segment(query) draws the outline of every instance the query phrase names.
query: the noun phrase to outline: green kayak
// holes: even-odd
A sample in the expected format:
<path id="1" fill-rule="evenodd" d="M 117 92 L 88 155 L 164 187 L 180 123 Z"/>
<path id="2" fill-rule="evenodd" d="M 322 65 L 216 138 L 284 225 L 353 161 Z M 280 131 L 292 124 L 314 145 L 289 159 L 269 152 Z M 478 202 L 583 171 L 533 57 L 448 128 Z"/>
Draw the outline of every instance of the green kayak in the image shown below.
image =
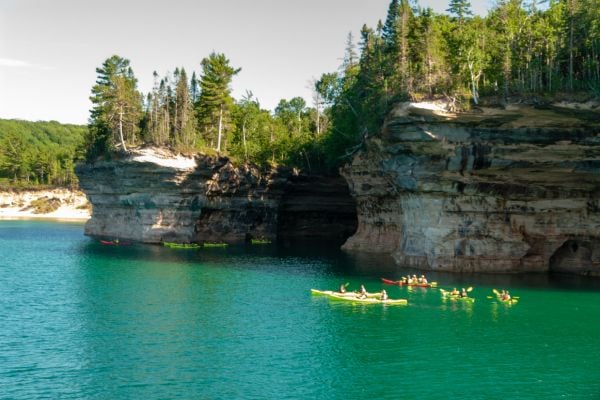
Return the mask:
<path id="1" fill-rule="evenodd" d="M 255 245 L 270 244 L 272 243 L 272 241 L 267 239 L 251 239 L 251 244 Z"/>
<path id="2" fill-rule="evenodd" d="M 357 293 L 351 292 L 344 293 L 329 291 L 323 291 L 315 289 L 311 289 L 311 293 L 314 295 L 323 295 L 328 297 L 332 299 L 339 300 L 347 301 L 355 303 L 372 304 L 406 305 L 409 302 L 405 299 L 392 299 L 382 300 L 377 297 L 381 297 L 381 293 L 367 293 L 367 298 L 359 298 Z"/>
<path id="3" fill-rule="evenodd" d="M 443 298 L 446 299 L 454 301 L 461 301 L 465 302 L 474 303 L 475 299 L 471 297 L 462 297 L 459 295 L 453 295 L 448 291 L 441 289 L 440 289 Z"/>
<path id="4" fill-rule="evenodd" d="M 205 242 L 207 243 L 203 243 L 203 247 L 206 248 L 223 248 L 228 246 L 228 244 L 226 243 L 215 243 Z"/>
<path id="5" fill-rule="evenodd" d="M 195 243 L 181 243 L 167 242 L 163 242 L 163 246 L 175 249 L 196 249 L 201 247 L 199 244 Z"/>

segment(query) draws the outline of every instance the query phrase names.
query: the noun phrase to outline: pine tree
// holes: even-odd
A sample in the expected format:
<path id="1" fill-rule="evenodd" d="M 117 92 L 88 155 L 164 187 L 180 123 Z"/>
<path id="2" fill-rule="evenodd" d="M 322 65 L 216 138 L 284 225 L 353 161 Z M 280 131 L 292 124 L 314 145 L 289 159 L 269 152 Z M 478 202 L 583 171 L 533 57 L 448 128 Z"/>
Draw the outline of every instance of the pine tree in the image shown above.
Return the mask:
<path id="1" fill-rule="evenodd" d="M 206 138 L 213 144 L 216 136 L 216 148 L 217 152 L 221 151 L 224 133 L 227 129 L 227 123 L 231 109 L 233 104 L 233 100 L 230 94 L 231 90 L 229 86 L 233 77 L 241 70 L 231 67 L 229 61 L 224 54 L 212 52 L 208 57 L 203 59 L 201 63 L 203 73 L 200 79 L 200 85 L 201 91 L 199 99 L 196 106 L 199 125 L 203 130 Z"/>
<path id="2" fill-rule="evenodd" d="M 175 121 L 175 133 L 174 144 L 180 144 L 187 150 L 193 147 L 195 143 L 195 120 L 193 112 L 193 105 L 190 97 L 190 93 L 188 85 L 186 70 L 182 68 L 177 74 L 177 78 L 175 94 L 175 108 L 177 111 Z"/>
<path id="3" fill-rule="evenodd" d="M 136 90 L 137 81 L 130 66 L 129 61 L 118 56 L 112 56 L 104 62 L 102 66 L 96 70 L 98 77 L 90 98 L 93 104 L 90 117 L 88 141 L 88 155 L 93 157 L 103 153 L 118 143 L 124 151 L 127 151 L 126 142 L 135 144 L 139 130 L 142 107 L 142 95 Z"/>
<path id="4" fill-rule="evenodd" d="M 467 18 L 473 15 L 471 8 L 471 4 L 469 0 L 450 0 L 449 7 L 447 10 L 448 12 L 456 17 L 459 25 L 462 25 Z"/>

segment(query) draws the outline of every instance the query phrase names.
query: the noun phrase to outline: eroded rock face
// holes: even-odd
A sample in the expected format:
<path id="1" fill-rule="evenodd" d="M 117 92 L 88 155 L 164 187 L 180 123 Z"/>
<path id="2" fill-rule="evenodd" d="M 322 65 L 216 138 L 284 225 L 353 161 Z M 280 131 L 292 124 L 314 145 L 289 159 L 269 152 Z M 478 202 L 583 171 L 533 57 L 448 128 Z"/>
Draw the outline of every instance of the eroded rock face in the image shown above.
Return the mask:
<path id="1" fill-rule="evenodd" d="M 80 184 L 93 206 L 93 213 L 85 228 L 85 234 L 154 243 L 166 241 L 181 242 L 236 242 L 256 238 L 275 239 L 288 234 L 311 238 L 330 237 L 337 238 L 340 232 L 345 232 L 342 241 L 354 232 L 357 223 L 354 203 L 342 178 L 295 176 L 290 170 L 278 169 L 266 173 L 247 165 L 236 167 L 227 159 L 200 155 L 194 158 L 180 157 L 159 149 L 143 149 L 133 151 L 128 156 L 89 165 L 81 165 L 76 169 Z M 314 195 L 304 195 L 301 206 L 291 204 L 287 192 L 302 191 L 299 183 L 309 180 L 315 185 Z M 330 218 L 344 221 L 344 227 L 326 225 Z M 310 220 L 311 230 L 297 229 L 303 219 Z M 339 205 L 335 210 L 324 201 L 324 197 Z"/>
<path id="2" fill-rule="evenodd" d="M 450 271 L 517 272 L 554 270 L 583 274 L 600 275 L 600 113 L 555 108 L 540 110 L 525 106 L 504 110 L 483 109 L 478 112 L 458 116 L 403 103 L 389 116 L 380 137 L 366 139 L 365 148 L 342 172 L 357 203 L 359 225 L 356 233 L 344 245 L 344 249 L 392 253 L 399 265 Z"/>

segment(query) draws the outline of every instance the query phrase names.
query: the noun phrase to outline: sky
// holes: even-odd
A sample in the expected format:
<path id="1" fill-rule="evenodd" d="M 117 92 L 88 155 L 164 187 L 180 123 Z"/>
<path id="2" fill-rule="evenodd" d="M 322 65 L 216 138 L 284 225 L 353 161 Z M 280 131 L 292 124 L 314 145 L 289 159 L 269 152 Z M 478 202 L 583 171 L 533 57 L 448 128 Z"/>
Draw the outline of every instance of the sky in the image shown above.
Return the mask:
<path id="1" fill-rule="evenodd" d="M 337 70 L 342 61 L 346 38 L 351 31 L 356 39 L 363 24 L 374 27 L 379 19 L 384 20 L 390 0 L 210 0 L 0 0 L 0 117 L 30 120 L 54 120 L 65 123 L 86 124 L 91 106 L 89 98 L 96 76 L 95 69 L 114 53 L 129 60 L 139 83 L 138 89 L 145 93 L 152 89 L 154 70 L 161 76 L 183 66 L 190 77 L 193 70 L 200 73 L 200 61 L 214 51 L 224 53 L 230 60 L 232 66 L 243 68 L 232 82 L 233 96 L 239 99 L 247 90 L 251 90 L 263 108 L 273 109 L 281 99 L 299 96 L 310 99 L 309 82 L 323 73 Z M 448 0 L 420 0 L 419 4 L 444 13 Z M 474 12 L 485 15 L 488 0 L 471 0 Z"/>

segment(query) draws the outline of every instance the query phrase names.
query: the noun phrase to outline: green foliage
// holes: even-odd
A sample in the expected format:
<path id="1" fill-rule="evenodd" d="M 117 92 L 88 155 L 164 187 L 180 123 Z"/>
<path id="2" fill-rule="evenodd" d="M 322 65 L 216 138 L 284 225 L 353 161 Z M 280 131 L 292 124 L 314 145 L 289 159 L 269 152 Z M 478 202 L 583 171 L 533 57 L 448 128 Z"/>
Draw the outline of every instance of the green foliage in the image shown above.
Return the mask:
<path id="1" fill-rule="evenodd" d="M 155 86 L 145 99 L 145 112 L 141 115 L 142 98 L 135 89 L 136 81 L 128 61 L 116 56 L 110 58 L 98 70 L 98 80 L 92 91 L 93 107 L 87 139 L 88 155 L 101 154 L 120 146 L 138 143 L 137 125 L 141 126 L 145 143 L 171 147 L 183 152 L 202 151 L 230 155 L 238 160 L 266 165 L 285 165 L 318 172 L 335 170 L 363 146 L 365 138 L 378 135 L 385 117 L 396 102 L 444 98 L 454 110 L 467 109 L 487 96 L 505 103 L 511 96 L 549 98 L 555 93 L 586 93 L 597 96 L 600 91 L 600 2 L 596 0 L 498 0 L 485 18 L 472 15 L 470 0 L 449 0 L 447 14 L 436 14 L 429 8 L 421 8 L 415 0 L 391 0 L 385 22 L 380 21 L 375 29 L 364 25 L 361 30 L 357 51 L 352 35 L 348 35 L 345 45 L 343 62 L 339 71 L 324 74 L 315 81 L 310 106 L 303 98 L 282 99 L 273 112 L 262 109 L 250 91 L 238 102 L 231 97 L 230 83 L 239 70 L 231 66 L 224 54 L 213 53 L 202 60 L 200 79 L 193 73 L 190 81 L 182 68 L 160 79 L 155 72 Z M 14 163 L 5 165 L 5 170 L 15 175 L 23 174 L 17 154 L 22 143 L 13 137 L 11 141 Z M 39 156 L 38 171 L 48 170 L 48 161 Z"/>
<path id="2" fill-rule="evenodd" d="M 91 160 L 109 150 L 119 146 L 126 152 L 128 143 L 134 145 L 138 142 L 139 126 L 142 112 L 141 95 L 136 88 L 137 82 L 128 60 L 115 55 L 106 60 L 101 67 L 96 69 L 98 76 L 96 83 L 93 87 L 90 99 L 93 104 L 89 124 L 89 135 L 87 139 L 87 158 Z"/>
<path id="3" fill-rule="evenodd" d="M 73 170 L 75 162 L 83 158 L 83 143 L 87 130 L 85 126 L 61 124 L 55 121 L 47 122 L 34 122 L 15 120 L 0 120 L 0 178 L 10 179 L 13 185 L 27 184 L 32 185 L 46 185 L 69 186 L 78 183 Z"/>
<path id="4" fill-rule="evenodd" d="M 208 57 L 203 59 L 201 63 L 203 72 L 200 81 L 200 86 L 201 90 L 196 109 L 198 117 L 198 123 L 200 128 L 204 135 L 206 141 L 214 145 L 217 152 L 221 151 L 225 133 L 230 130 L 229 121 L 233 102 L 230 85 L 233 76 L 239 73 L 240 69 L 235 69 L 229 65 L 229 61 L 224 54 L 212 52 Z"/>

